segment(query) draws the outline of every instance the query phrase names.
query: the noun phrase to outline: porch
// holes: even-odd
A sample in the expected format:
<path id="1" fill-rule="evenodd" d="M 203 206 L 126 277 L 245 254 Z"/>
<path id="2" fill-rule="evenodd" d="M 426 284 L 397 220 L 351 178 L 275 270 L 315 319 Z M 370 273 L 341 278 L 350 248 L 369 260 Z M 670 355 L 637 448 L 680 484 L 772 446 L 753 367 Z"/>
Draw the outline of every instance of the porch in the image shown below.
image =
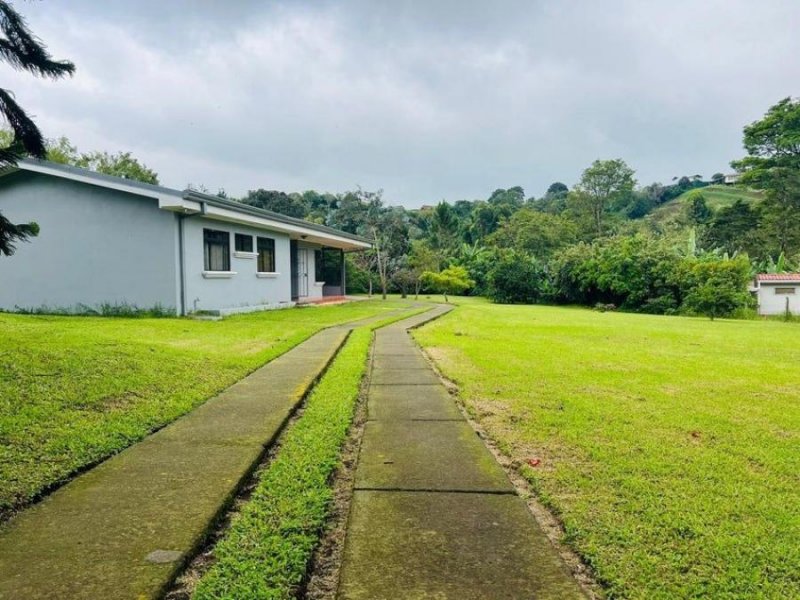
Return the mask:
<path id="1" fill-rule="evenodd" d="M 290 249 L 291 273 L 291 300 L 300 304 L 344 301 L 346 292 L 346 279 L 344 253 L 342 249 L 305 243 L 292 239 Z"/>

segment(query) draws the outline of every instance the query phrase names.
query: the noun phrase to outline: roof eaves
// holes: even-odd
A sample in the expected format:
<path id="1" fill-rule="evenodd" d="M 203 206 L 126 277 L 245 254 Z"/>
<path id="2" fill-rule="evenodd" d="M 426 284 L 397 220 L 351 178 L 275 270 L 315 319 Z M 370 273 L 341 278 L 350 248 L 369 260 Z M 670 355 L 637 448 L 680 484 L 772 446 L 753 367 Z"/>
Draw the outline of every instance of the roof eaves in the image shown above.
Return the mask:
<path id="1" fill-rule="evenodd" d="M 210 205 L 228 209 L 250 215 L 264 218 L 281 223 L 301 227 L 324 234 L 330 235 L 370 245 L 370 241 L 360 236 L 298 218 L 291 217 L 272 211 L 252 206 L 242 203 L 187 189 L 183 193 L 184 199 L 200 202 L 204 202 Z"/>

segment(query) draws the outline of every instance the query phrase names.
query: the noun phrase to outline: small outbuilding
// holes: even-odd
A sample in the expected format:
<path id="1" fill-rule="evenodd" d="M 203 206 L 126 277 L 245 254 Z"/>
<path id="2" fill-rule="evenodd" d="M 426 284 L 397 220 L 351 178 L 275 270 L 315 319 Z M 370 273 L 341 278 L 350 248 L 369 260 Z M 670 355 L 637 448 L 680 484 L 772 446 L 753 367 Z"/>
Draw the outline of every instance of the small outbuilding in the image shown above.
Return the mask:
<path id="1" fill-rule="evenodd" d="M 370 248 L 370 243 L 356 235 L 192 190 L 176 190 L 44 161 L 21 160 L 17 165 L 0 171 L 0 212 L 14 223 L 37 221 L 40 227 L 40 236 L 18 246 L 15 255 L 0 259 L 0 310 L 82 311 L 120 305 L 143 309 L 158 308 L 181 315 L 202 311 L 229 313 L 281 307 L 341 297 L 346 293 L 344 253 Z"/>
<path id="2" fill-rule="evenodd" d="M 758 314 L 763 315 L 780 315 L 788 312 L 793 315 L 800 315 L 800 273 L 784 273 L 780 274 L 757 274 L 753 289 L 756 295 L 758 306 Z"/>

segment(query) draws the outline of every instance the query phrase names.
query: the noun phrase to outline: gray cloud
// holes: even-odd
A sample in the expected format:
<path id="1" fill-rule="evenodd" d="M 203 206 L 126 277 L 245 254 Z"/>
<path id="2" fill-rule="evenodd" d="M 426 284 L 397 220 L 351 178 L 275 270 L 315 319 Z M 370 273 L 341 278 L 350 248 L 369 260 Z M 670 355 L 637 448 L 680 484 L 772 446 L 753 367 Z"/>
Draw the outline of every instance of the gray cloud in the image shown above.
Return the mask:
<path id="1" fill-rule="evenodd" d="M 159 172 L 165 184 L 180 187 L 191 181 L 238 194 L 255 187 L 340 191 L 354 187 L 385 188 L 388 201 L 412 207 L 442 199 L 485 198 L 494 188 L 522 185 L 530 195 L 540 195 L 554 179 L 572 183 L 595 157 L 625 157 L 643 183 L 696 173 L 710 175 L 741 155 L 741 128 L 783 96 L 798 94 L 800 41 L 795 32 L 800 6 L 793 0 L 752 3 L 745 0 L 663 1 L 469 3 L 452 0 L 433 2 L 163 2 L 55 1 L 17 5 L 56 55 L 75 61 L 79 73 L 70 81 L 46 82 L 6 70 L 4 84 L 34 113 L 48 136 L 66 135 L 82 149 L 131 150 Z"/>

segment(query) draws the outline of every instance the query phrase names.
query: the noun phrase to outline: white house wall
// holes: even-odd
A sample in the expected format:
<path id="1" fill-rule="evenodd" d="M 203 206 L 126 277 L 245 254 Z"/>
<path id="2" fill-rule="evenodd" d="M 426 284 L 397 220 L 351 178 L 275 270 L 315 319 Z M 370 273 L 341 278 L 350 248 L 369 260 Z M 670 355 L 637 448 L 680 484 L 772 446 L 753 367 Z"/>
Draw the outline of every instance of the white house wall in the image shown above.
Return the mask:
<path id="1" fill-rule="evenodd" d="M 764 315 L 780 315 L 785 313 L 786 309 L 786 303 L 788 298 L 790 312 L 795 315 L 800 315 L 800 282 L 786 283 L 771 282 L 769 283 L 761 282 L 758 291 L 759 314 Z M 776 288 L 788 288 L 796 290 L 794 294 L 776 294 Z"/>
<path id="2" fill-rule="evenodd" d="M 291 304 L 290 240 L 287 234 L 275 232 L 209 219 L 199 216 L 184 218 L 183 229 L 186 310 L 190 312 L 207 310 L 212 311 L 231 311 L 284 306 Z M 203 232 L 204 228 L 230 232 L 231 270 L 234 274 L 229 277 L 204 277 L 204 249 Z M 275 269 L 277 274 L 273 277 L 258 277 L 257 272 L 257 258 L 240 258 L 235 255 L 235 233 L 272 238 L 275 242 Z"/>
<path id="3" fill-rule="evenodd" d="M 51 309 L 80 309 L 80 305 L 96 308 L 102 303 L 131 305 L 143 309 L 158 306 L 174 311 L 178 304 L 176 245 L 176 215 L 159 209 L 157 200 L 44 175 L 21 172 L 3 178 L 0 184 L 0 211 L 14 223 L 36 221 L 40 227 L 40 234 L 28 243 L 18 242 L 16 253 L 10 257 L 0 256 L 0 309 L 9 310 L 46 308 Z"/>

